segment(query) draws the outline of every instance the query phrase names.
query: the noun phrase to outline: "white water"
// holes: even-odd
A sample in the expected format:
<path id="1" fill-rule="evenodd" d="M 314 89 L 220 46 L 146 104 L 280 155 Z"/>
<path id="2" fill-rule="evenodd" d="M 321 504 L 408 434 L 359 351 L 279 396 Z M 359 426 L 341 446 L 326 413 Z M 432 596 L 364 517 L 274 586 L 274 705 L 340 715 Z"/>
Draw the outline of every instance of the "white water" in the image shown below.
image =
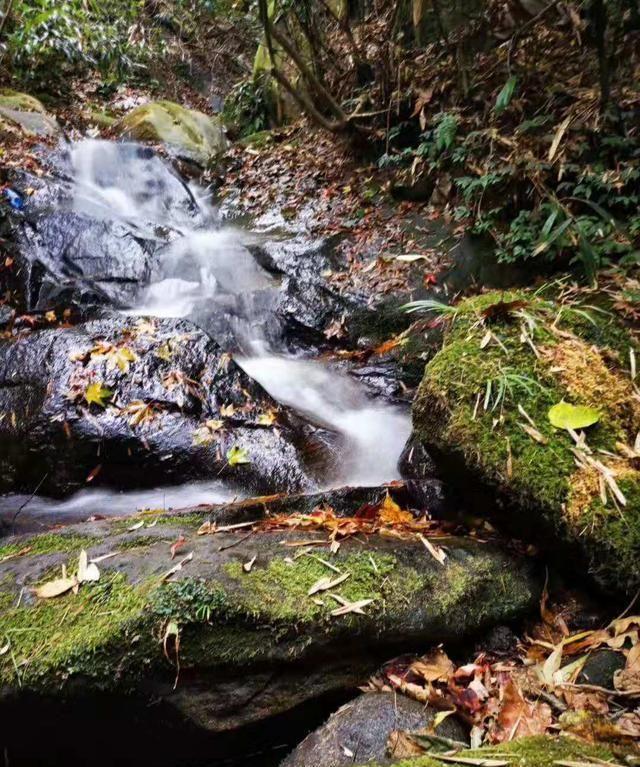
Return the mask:
<path id="1" fill-rule="evenodd" d="M 75 179 L 74 208 L 94 216 L 118 220 L 148 235 L 160 229 L 169 240 L 156 273 L 137 305 L 125 313 L 165 317 L 214 316 L 228 300 L 241 301 L 246 312 L 251 292 L 275 285 L 269 275 L 257 264 L 244 244 L 251 235 L 229 227 L 217 228 L 215 211 L 203 199 L 198 200 L 200 211 L 196 221 L 179 201 L 184 198 L 184 189 L 177 177 L 173 188 L 158 184 L 158 158 L 133 156 L 125 163 L 114 145 L 104 141 L 87 140 L 75 145 L 71 152 Z M 387 404 L 371 399 L 363 388 L 346 375 L 320 362 L 291 358 L 269 348 L 258 329 L 265 317 L 246 315 L 235 328 L 246 354 L 236 361 L 276 399 L 316 423 L 342 434 L 343 451 L 336 463 L 341 468 L 324 482 L 327 488 L 345 485 L 376 486 L 399 477 L 397 463 L 402 449 L 411 432 L 409 415 Z M 233 494 L 219 483 L 192 483 L 179 486 L 123 493 L 100 489 L 84 490 L 68 500 L 57 502 L 33 499 L 28 507 L 32 513 L 58 512 L 65 515 L 124 514 L 138 508 L 175 507 L 228 500 Z M 194 200 L 202 196 L 198 189 L 191 189 Z M 0 500 L 0 512 L 8 506 Z"/>

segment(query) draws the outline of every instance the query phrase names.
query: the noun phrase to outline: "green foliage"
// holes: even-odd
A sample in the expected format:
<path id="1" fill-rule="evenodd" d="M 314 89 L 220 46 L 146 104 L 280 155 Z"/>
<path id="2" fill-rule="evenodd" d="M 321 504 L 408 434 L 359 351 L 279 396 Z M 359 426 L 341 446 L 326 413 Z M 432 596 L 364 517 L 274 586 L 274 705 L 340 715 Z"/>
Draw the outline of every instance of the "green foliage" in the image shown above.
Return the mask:
<path id="1" fill-rule="evenodd" d="M 494 109 L 495 113 L 498 115 L 505 111 L 509 104 L 513 95 L 517 82 L 517 78 L 514 76 L 510 76 L 498 95 Z"/>
<path id="2" fill-rule="evenodd" d="M 145 4 L 141 0 L 19 0 L 12 9 L 11 22 L 5 45 L 16 74 L 23 79 L 49 80 L 56 76 L 62 79 L 66 72 L 84 67 L 97 68 L 105 75 L 119 75 L 132 69 L 136 63 L 144 59 L 145 45 L 137 36 L 136 26 Z"/>
<path id="3" fill-rule="evenodd" d="M 254 76 L 240 81 L 232 90 L 225 102 L 223 117 L 226 124 L 234 127 L 240 137 L 245 137 L 265 130 L 270 127 L 270 103 L 269 80 L 265 73 L 258 73 Z"/>

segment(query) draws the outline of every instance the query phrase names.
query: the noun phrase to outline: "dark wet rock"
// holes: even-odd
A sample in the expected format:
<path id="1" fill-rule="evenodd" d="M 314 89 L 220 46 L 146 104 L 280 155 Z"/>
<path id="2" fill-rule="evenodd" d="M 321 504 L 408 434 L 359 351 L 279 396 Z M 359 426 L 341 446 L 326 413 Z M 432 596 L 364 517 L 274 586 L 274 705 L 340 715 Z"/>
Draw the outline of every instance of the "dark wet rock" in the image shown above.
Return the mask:
<path id="1" fill-rule="evenodd" d="M 303 237 L 286 240 L 273 239 L 249 247 L 252 254 L 261 267 L 280 281 L 278 292 L 273 305 L 273 311 L 283 324 L 286 332 L 312 343 L 326 342 L 328 337 L 340 339 L 348 335 L 347 320 L 356 311 L 366 306 L 362 297 L 343 296 L 328 282 L 328 276 L 336 264 L 332 242 L 324 240 L 311 241 Z"/>
<path id="2" fill-rule="evenodd" d="M 518 643 L 518 638 L 508 626 L 501 625 L 493 627 L 476 645 L 476 649 L 477 653 L 490 653 L 498 656 L 511 654 L 516 648 Z"/>
<path id="3" fill-rule="evenodd" d="M 6 328 L 12 321 L 15 315 L 15 310 L 11 307 L 7 305 L 0 305 L 0 330 Z"/>
<path id="4" fill-rule="evenodd" d="M 85 323 L 75 327 L 38 331 L 13 341 L 0 343 L 0 410 L 7 416 L 0 421 L 0 481 L 4 490 L 32 492 L 37 485 L 41 494 L 64 494 L 84 486 L 91 472 L 93 483 L 137 488 L 208 478 L 226 479 L 250 491 L 298 490 L 313 486 L 314 469 L 324 465 L 326 433 L 306 425 L 280 407 L 201 331 L 188 321 L 164 320 L 146 321 L 119 317 Z M 87 403 L 88 387 L 106 390 L 104 405 Z M 238 464 L 227 461 L 229 450 L 237 450 Z"/>
<path id="5" fill-rule="evenodd" d="M 113 219 L 113 210 L 107 202 L 101 208 L 93 191 L 93 202 L 74 201 L 68 175 L 72 172 L 70 156 L 64 151 L 49 158 L 52 176 L 37 177 L 24 173 L 13 180 L 16 190 L 24 195 L 25 207 L 13 216 L 6 236 L 9 250 L 15 261 L 13 283 L 24 311 L 46 310 L 56 306 L 75 304 L 108 304 L 128 308 L 148 280 L 158 251 L 178 233 L 164 229 L 167 220 L 197 222 L 198 210 L 191 193 L 171 168 L 149 149 L 138 145 L 103 142 L 103 148 L 92 146 L 92 158 L 75 157 L 76 164 L 91 163 L 96 184 L 105 190 L 117 183 L 117 174 L 124 175 L 131 205 L 140 205 L 131 219 L 123 210 L 120 220 Z M 139 219 L 145 211 L 149 221 Z"/>
<path id="6" fill-rule="evenodd" d="M 196 534 L 207 514 L 180 515 L 160 514 L 78 525 L 58 533 L 7 539 L 0 548 L 0 635 L 12 635 L 12 653 L 0 656 L 0 710 L 27 696 L 60 696 L 61 702 L 88 695 L 127 695 L 129 700 L 165 702 L 200 728 L 221 732 L 292 708 L 305 700 L 363 683 L 385 657 L 441 641 L 462 638 L 492 624 L 511 620 L 536 605 L 539 588 L 528 563 L 469 539 L 447 539 L 448 556 L 444 567 L 426 554 L 422 543 L 377 537 L 344 541 L 331 563 L 349 577 L 333 590 L 349 603 L 363 601 L 363 613 L 332 614 L 340 603 L 324 591 L 310 597 L 309 590 L 320 578 L 336 575 L 320 559 L 328 557 L 326 532 L 304 532 L 304 538 L 324 541 L 306 554 L 297 556 L 300 531 L 247 534 L 245 530 L 211 535 Z M 39 601 L 31 588 L 52 577 L 64 562 L 72 574 L 81 548 L 92 558 L 115 552 L 115 556 L 99 561 L 100 580 L 54 599 Z M 176 668 L 175 626 L 180 634 L 179 675 Z M 183 537 L 176 559 L 170 557 L 170 545 Z M 18 681 L 13 660 L 21 670 Z M 167 573 L 180 562 L 182 569 Z"/>
<path id="7" fill-rule="evenodd" d="M 341 767 L 358 763 L 366 763 L 374 760 L 378 764 L 390 764 L 393 760 L 393 754 L 388 751 L 387 745 L 390 734 L 394 731 L 407 731 L 423 729 L 432 725 L 436 711 L 402 695 L 384 692 L 365 694 L 345 705 L 330 717 L 327 722 L 311 734 L 282 762 L 281 767 Z M 449 716 L 438 728 L 437 735 L 461 742 L 467 741 L 466 729 Z"/>
<path id="8" fill-rule="evenodd" d="M 404 478 L 411 479 L 417 479 L 419 480 L 432 478 L 437 472 L 437 468 L 435 462 L 432 458 L 422 442 L 414 436 L 412 436 L 403 450 L 399 460 L 399 468 Z"/>
<path id="9" fill-rule="evenodd" d="M 587 659 L 580 675 L 577 681 L 580 684 L 585 684 L 594 685 L 608 689 L 614 689 L 614 677 L 615 673 L 625 667 L 626 660 L 623 654 L 607 649 L 602 649 L 591 653 Z"/>

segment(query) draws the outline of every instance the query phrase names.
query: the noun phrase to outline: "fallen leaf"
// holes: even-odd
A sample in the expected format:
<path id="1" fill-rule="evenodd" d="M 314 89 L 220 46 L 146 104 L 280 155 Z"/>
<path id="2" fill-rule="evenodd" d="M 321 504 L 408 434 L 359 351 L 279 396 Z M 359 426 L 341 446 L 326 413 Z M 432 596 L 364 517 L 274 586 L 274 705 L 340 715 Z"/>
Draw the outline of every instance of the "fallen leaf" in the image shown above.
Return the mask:
<path id="1" fill-rule="evenodd" d="M 180 549 L 184 547 L 184 544 L 186 540 L 184 536 L 180 534 L 177 540 L 170 546 L 170 552 L 172 561 Z"/>
<path id="2" fill-rule="evenodd" d="M 431 543 L 428 539 L 421 534 L 418 534 L 418 537 L 425 547 L 429 552 L 433 558 L 443 566 L 445 566 L 445 562 L 447 558 L 447 555 L 444 550 L 440 547 L 436 545 Z"/>
<path id="3" fill-rule="evenodd" d="M 128 526 L 127 531 L 131 532 L 136 530 L 139 529 L 144 526 L 144 520 L 135 523 L 129 527 Z"/>
<path id="4" fill-rule="evenodd" d="M 94 562 L 89 563 L 86 550 L 82 550 L 79 556 L 77 579 L 79 583 L 88 582 L 94 582 L 99 580 L 100 576 L 99 570 L 97 566 Z"/>
<path id="5" fill-rule="evenodd" d="M 193 559 L 193 552 L 191 552 L 187 555 L 178 563 L 172 568 L 166 572 L 161 576 L 161 580 L 166 580 L 176 573 L 182 570 L 183 566 Z"/>
<path id="6" fill-rule="evenodd" d="M 257 559 L 257 555 L 254 555 L 250 560 L 246 562 L 242 565 L 243 571 L 247 573 L 251 572 L 251 570 Z"/>
<path id="7" fill-rule="evenodd" d="M 78 580 L 74 577 L 61 577 L 45 583 L 33 590 L 36 596 L 42 599 L 54 598 L 66 593 L 78 585 Z"/>
<path id="8" fill-rule="evenodd" d="M 333 618 L 351 613 L 355 613 L 365 615 L 364 608 L 373 602 L 373 599 L 364 599 L 353 602 L 348 601 L 336 594 L 330 594 L 330 596 L 340 603 L 341 607 L 334 609 L 330 614 Z"/>
<path id="9" fill-rule="evenodd" d="M 548 415 L 550 423 L 555 427 L 559 429 L 572 430 L 584 429 L 598 422 L 600 418 L 600 414 L 597 409 L 586 406 L 576 406 L 566 402 L 562 401 L 549 408 Z"/>
<path id="10" fill-rule="evenodd" d="M 229 466 L 234 466 L 243 464 L 247 464 L 251 462 L 248 456 L 247 450 L 238 446 L 234 446 L 227 451 L 226 456 Z"/>
<path id="11" fill-rule="evenodd" d="M 85 391 L 84 398 L 88 404 L 95 404 L 104 408 L 113 397 L 113 392 L 99 382 L 95 382 L 88 385 Z"/>
<path id="12" fill-rule="evenodd" d="M 347 572 L 332 580 L 331 577 L 327 576 L 321 578 L 312 585 L 308 592 L 308 596 L 311 596 L 317 593 L 328 590 L 337 586 L 345 581 L 350 577 L 350 573 Z"/>

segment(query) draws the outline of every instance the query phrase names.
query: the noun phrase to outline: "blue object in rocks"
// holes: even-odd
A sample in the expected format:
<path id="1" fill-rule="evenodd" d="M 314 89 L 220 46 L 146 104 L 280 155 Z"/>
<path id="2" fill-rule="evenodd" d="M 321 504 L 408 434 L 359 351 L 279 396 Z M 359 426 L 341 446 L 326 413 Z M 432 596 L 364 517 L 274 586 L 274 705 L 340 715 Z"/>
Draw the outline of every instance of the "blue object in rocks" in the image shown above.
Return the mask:
<path id="1" fill-rule="evenodd" d="M 7 187 L 4 191 L 5 196 L 8 201 L 10 206 L 15 210 L 22 210 L 25 204 L 24 200 L 17 192 Z"/>

